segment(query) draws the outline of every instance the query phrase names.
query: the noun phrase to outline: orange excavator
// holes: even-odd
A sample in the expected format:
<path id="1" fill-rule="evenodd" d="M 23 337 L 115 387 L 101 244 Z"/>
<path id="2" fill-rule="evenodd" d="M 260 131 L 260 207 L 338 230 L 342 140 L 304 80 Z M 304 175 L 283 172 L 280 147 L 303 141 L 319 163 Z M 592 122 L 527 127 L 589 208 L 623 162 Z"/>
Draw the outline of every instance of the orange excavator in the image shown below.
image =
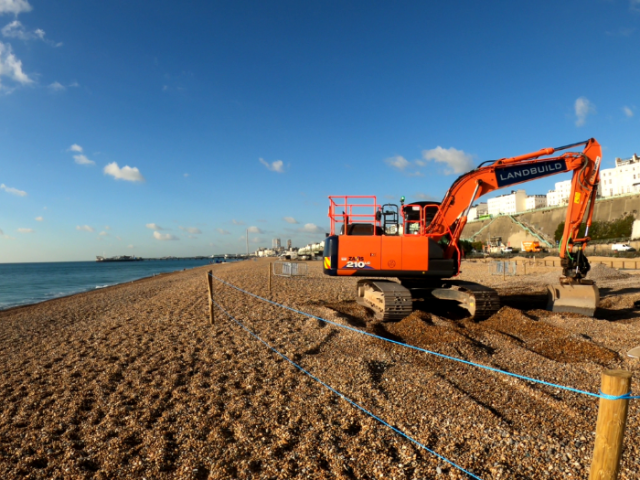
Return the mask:
<path id="1" fill-rule="evenodd" d="M 597 191 L 602 153 L 601 147 L 595 139 L 555 148 L 546 148 L 525 155 L 484 162 L 475 169 L 459 177 L 448 190 L 442 202 L 424 201 L 405 204 L 402 196 L 400 204 L 378 204 L 375 196 L 330 196 L 329 216 L 331 223 L 331 232 L 324 242 L 324 273 L 331 276 L 363 276 L 357 285 L 357 301 L 374 312 L 376 318 L 385 321 L 398 320 L 410 315 L 416 299 L 452 300 L 468 311 L 471 317 L 478 320 L 487 318 L 500 309 L 500 300 L 495 290 L 479 284 L 454 279 L 460 272 L 462 253 L 459 240 L 466 223 L 469 210 L 478 198 L 495 190 L 560 173 L 572 171 L 573 176 L 563 235 L 559 251 L 563 273 L 557 284 L 548 286 L 548 309 L 560 312 L 573 312 L 593 316 L 599 299 L 599 292 L 594 282 L 586 279 L 590 266 L 584 251 L 589 240 L 588 231 L 591 224 Z M 586 227 L 585 237 L 579 238 L 579 230 L 586 213 Z M 582 152 L 568 152 L 553 156 L 558 152 L 584 145 Z M 400 282 L 383 279 L 396 277 Z"/>

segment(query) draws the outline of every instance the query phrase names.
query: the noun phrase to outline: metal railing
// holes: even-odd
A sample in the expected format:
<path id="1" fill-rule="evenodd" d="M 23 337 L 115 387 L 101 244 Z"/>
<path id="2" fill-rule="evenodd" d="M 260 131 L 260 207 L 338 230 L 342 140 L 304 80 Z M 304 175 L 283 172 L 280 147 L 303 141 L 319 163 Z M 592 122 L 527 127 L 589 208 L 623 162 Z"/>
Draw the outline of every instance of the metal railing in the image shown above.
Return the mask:
<path id="1" fill-rule="evenodd" d="M 515 276 L 517 273 L 517 261 L 493 261 L 489 266 L 489 271 L 491 275 Z"/>
<path id="2" fill-rule="evenodd" d="M 308 266 L 306 263 L 294 262 L 273 262 L 273 274 L 277 276 L 283 276 L 287 277 L 298 276 L 307 276 L 308 272 Z"/>

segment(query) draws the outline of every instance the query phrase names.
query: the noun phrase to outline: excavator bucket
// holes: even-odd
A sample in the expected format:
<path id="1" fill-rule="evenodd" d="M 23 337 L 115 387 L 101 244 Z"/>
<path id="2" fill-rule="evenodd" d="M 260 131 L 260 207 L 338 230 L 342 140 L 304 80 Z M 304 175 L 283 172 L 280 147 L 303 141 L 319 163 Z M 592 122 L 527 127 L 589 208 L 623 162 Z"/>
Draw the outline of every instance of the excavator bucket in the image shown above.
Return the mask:
<path id="1" fill-rule="evenodd" d="M 587 316 L 593 316 L 599 302 L 599 291 L 596 285 L 591 282 L 588 283 L 584 282 L 559 282 L 558 284 L 548 285 L 548 297 L 547 310 L 564 313 L 564 312 L 581 314 Z"/>

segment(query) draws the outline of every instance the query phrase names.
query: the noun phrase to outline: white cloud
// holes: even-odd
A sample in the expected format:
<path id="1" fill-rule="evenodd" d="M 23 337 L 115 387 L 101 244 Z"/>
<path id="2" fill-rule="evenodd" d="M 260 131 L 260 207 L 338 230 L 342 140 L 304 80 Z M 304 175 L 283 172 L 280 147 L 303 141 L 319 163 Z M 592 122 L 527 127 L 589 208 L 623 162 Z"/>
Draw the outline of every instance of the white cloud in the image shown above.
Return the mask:
<path id="1" fill-rule="evenodd" d="M 259 158 L 260 163 L 262 163 L 268 170 L 273 171 L 279 173 L 284 173 L 283 162 L 284 161 L 278 160 L 275 161 L 270 164 L 262 158 Z"/>
<path id="2" fill-rule="evenodd" d="M 255 237 L 251 239 L 251 243 L 253 243 L 258 244 L 263 242 L 264 241 L 262 237 Z"/>
<path id="3" fill-rule="evenodd" d="M 575 124 L 579 127 L 585 124 L 587 116 L 596 112 L 595 106 L 585 97 L 579 97 L 575 102 L 574 107 L 576 116 L 576 120 Z"/>
<path id="4" fill-rule="evenodd" d="M 103 231 L 99 233 L 99 236 L 109 236 L 109 234 L 105 231 Z"/>
<path id="5" fill-rule="evenodd" d="M 180 226 L 179 229 L 183 231 L 185 231 L 192 234 L 201 234 L 202 232 L 201 230 L 195 227 L 184 227 Z"/>
<path id="6" fill-rule="evenodd" d="M 19 13 L 31 11 L 32 8 L 27 0 L 0 0 L 0 14 L 11 13 L 18 15 Z"/>
<path id="7" fill-rule="evenodd" d="M 154 238 L 161 241 L 172 241 L 179 240 L 179 238 L 171 234 L 163 234 L 156 231 L 154 231 L 153 234 Z"/>
<path id="8" fill-rule="evenodd" d="M 78 154 L 80 155 L 74 155 L 73 157 L 76 164 L 83 165 L 95 165 L 95 162 L 89 159 L 84 155 L 82 154 Z"/>
<path id="9" fill-rule="evenodd" d="M 164 230 L 164 228 L 154 223 L 148 223 L 147 225 L 146 223 L 146 228 L 152 229 L 155 230 Z"/>
<path id="10" fill-rule="evenodd" d="M 59 47 L 64 44 L 61 42 L 55 42 L 46 38 L 45 39 L 46 32 L 39 28 L 32 31 L 26 29 L 20 21 L 14 19 L 14 21 L 4 26 L 1 31 L 2 35 L 7 38 L 15 38 L 23 41 L 38 40 L 42 41 L 53 47 Z M 0 0 L 1 4 L 3 0 Z"/>
<path id="11" fill-rule="evenodd" d="M 323 229 L 312 223 L 307 223 L 303 227 L 298 229 L 298 232 L 305 233 L 311 233 L 315 234 L 324 233 L 324 229 Z"/>
<path id="12" fill-rule="evenodd" d="M 386 163 L 390 166 L 402 171 L 410 165 L 412 164 L 403 157 L 399 155 L 397 155 L 392 157 L 385 159 L 385 163 Z"/>
<path id="13" fill-rule="evenodd" d="M 229 235 L 230 233 L 230 232 L 221 228 L 217 228 L 216 230 L 219 234 L 224 235 Z"/>
<path id="14" fill-rule="evenodd" d="M 640 0 L 630 0 L 630 9 L 633 11 L 640 11 Z"/>
<path id="15" fill-rule="evenodd" d="M 296 218 L 290 217 L 284 217 L 284 219 L 287 223 L 294 224 L 298 224 L 299 222 L 294 219 Z"/>
<path id="16" fill-rule="evenodd" d="M 10 45 L 0 42 L 0 77 L 5 76 L 23 85 L 31 84 L 33 81 L 28 75 L 23 72 L 22 67 L 22 62 L 16 58 L 13 53 Z M 3 88 L 1 84 L 0 88 Z"/>
<path id="17" fill-rule="evenodd" d="M 16 189 L 17 188 L 8 187 L 4 184 L 0 184 L 0 189 L 4 190 L 5 192 L 19 196 L 23 196 L 21 197 L 27 196 L 27 192 Z"/>
<path id="18" fill-rule="evenodd" d="M 10 38 L 14 38 L 26 41 L 36 39 L 40 40 L 44 40 L 45 32 L 41 29 L 37 29 L 33 31 L 27 31 L 20 21 L 16 20 L 8 24 L 2 28 L 1 32 L 4 37 Z"/>
<path id="19" fill-rule="evenodd" d="M 112 176 L 116 179 L 120 179 L 128 181 L 136 182 L 140 182 L 145 181 L 138 168 L 134 167 L 125 166 L 120 168 L 116 162 L 113 162 L 104 167 L 104 173 Z"/>
<path id="20" fill-rule="evenodd" d="M 71 151 L 80 153 L 83 152 L 83 148 L 80 145 L 76 144 L 72 144 L 67 151 Z"/>
<path id="21" fill-rule="evenodd" d="M 135 245 L 131 244 L 127 246 L 127 248 L 132 249 L 135 247 L 133 246 Z"/>
<path id="22" fill-rule="evenodd" d="M 244 222 L 242 221 L 238 221 L 234 219 L 233 218 L 232 223 L 235 225 L 244 225 Z"/>
<path id="23" fill-rule="evenodd" d="M 264 232 L 259 228 L 255 226 L 251 226 L 247 229 L 249 233 L 255 233 L 260 234 Z"/>
<path id="24" fill-rule="evenodd" d="M 0 229 L 0 236 L 4 236 L 4 231 L 3 233 L 2 229 Z"/>
<path id="25" fill-rule="evenodd" d="M 39 216 L 34 219 L 37 221 L 41 222 L 45 219 L 41 216 Z"/>
<path id="26" fill-rule="evenodd" d="M 96 231 L 91 226 L 85 225 L 83 226 L 76 226 L 76 230 L 81 231 L 92 232 Z"/>
<path id="27" fill-rule="evenodd" d="M 627 106 L 625 106 L 624 105 L 623 110 L 626 116 L 630 118 L 634 116 L 634 112 L 633 109 Z"/>
<path id="28" fill-rule="evenodd" d="M 56 92 L 63 91 L 67 88 L 65 86 L 56 81 L 47 86 L 50 90 Z"/>
<path id="29" fill-rule="evenodd" d="M 105 230 L 111 230 L 111 227 L 107 225 L 107 226 L 104 227 Z"/>
<path id="30" fill-rule="evenodd" d="M 424 150 L 422 153 L 423 158 L 428 161 L 434 161 L 439 163 L 443 163 L 448 167 L 445 171 L 445 174 L 449 174 L 453 173 L 458 174 L 465 173 L 474 168 L 473 157 L 461 150 L 452 147 L 447 150 L 439 146 L 434 149 Z"/>
<path id="31" fill-rule="evenodd" d="M 123 240 L 122 239 L 120 236 L 116 236 L 116 239 L 119 241 Z"/>
<path id="32" fill-rule="evenodd" d="M 189 177 L 189 174 L 188 173 L 184 173 L 183 175 L 185 178 Z"/>
<path id="33" fill-rule="evenodd" d="M 34 233 L 34 230 L 30 228 L 19 228 L 16 230 L 20 233 L 26 234 L 30 233 Z"/>

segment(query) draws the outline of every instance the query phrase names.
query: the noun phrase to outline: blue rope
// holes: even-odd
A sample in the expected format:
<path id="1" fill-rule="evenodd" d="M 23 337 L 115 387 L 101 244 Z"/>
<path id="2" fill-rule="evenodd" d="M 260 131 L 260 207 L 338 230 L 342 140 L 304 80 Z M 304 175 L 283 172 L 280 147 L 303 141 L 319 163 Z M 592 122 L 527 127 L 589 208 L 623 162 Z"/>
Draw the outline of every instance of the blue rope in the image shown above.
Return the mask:
<path id="1" fill-rule="evenodd" d="M 212 300 L 215 305 L 219 308 L 231 319 L 251 335 L 292 365 L 325 387 L 341 398 L 403 437 L 409 440 L 418 446 L 463 472 L 474 479 L 481 480 L 481 478 L 466 470 L 452 461 L 432 450 L 402 431 L 386 422 L 354 401 L 350 399 L 315 376 L 298 364 L 293 361 L 273 347 L 248 328 L 229 313 L 218 303 Z"/>
<path id="2" fill-rule="evenodd" d="M 600 396 L 600 398 L 610 400 L 623 400 L 636 399 L 640 398 L 640 396 L 632 396 L 631 393 L 633 392 L 629 392 L 625 394 L 618 396 L 606 394 L 604 393 L 600 390 L 599 392 Z"/>
<path id="3" fill-rule="evenodd" d="M 552 383 L 502 370 L 485 365 L 479 364 L 425 349 L 383 337 L 351 327 L 339 324 L 325 319 L 278 303 L 244 290 L 217 277 L 212 274 L 210 274 L 214 279 L 239 291 L 271 304 L 314 319 L 348 330 L 411 349 L 468 365 L 517 378 L 527 381 L 573 392 L 597 398 L 612 399 L 606 397 L 605 394 L 598 394 Z M 633 396 L 628 399 L 636 399 L 640 397 Z"/>

